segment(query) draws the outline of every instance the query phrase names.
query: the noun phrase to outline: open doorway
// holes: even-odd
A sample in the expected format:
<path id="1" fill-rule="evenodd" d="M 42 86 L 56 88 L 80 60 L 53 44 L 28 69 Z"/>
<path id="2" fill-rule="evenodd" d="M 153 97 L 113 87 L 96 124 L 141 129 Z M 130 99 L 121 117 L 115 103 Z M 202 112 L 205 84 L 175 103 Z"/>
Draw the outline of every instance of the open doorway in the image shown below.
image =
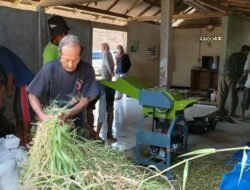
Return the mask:
<path id="1" fill-rule="evenodd" d="M 127 32 L 122 31 L 110 30 L 97 28 L 93 28 L 93 37 L 92 56 L 92 64 L 94 68 L 96 77 L 98 79 L 102 78 L 101 77 L 102 57 L 101 47 L 101 43 L 105 43 L 104 42 L 108 43 L 110 47 L 110 51 L 111 51 L 114 57 L 115 57 L 116 51 L 116 46 L 118 45 L 122 45 L 126 51 L 127 47 Z"/>

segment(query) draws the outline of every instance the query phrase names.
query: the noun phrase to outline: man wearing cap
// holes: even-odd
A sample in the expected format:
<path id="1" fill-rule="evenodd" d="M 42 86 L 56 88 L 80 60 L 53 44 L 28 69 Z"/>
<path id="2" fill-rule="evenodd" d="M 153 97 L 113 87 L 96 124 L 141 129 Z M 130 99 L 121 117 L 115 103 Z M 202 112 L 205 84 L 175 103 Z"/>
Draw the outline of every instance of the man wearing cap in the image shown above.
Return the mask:
<path id="1" fill-rule="evenodd" d="M 51 61 L 55 60 L 59 58 L 58 51 L 58 45 L 60 41 L 67 33 L 70 29 L 67 25 L 64 19 L 60 16 L 53 16 L 48 20 L 48 24 L 50 32 L 51 40 L 46 46 L 43 52 L 43 63 L 45 64 Z"/>

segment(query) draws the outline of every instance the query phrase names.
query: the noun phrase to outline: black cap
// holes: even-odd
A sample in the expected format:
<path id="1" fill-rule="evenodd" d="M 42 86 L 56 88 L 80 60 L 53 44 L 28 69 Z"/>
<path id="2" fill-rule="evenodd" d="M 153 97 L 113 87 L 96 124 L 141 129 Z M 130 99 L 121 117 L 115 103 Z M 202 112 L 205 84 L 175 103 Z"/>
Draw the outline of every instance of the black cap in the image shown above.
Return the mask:
<path id="1" fill-rule="evenodd" d="M 250 51 L 250 47 L 247 45 L 242 45 L 241 50 L 242 51 Z"/>
<path id="2" fill-rule="evenodd" d="M 64 19 L 62 18 L 64 17 L 58 16 L 54 16 L 52 17 L 48 20 L 48 24 L 50 32 L 50 35 L 53 37 L 60 34 L 68 32 L 70 29 L 67 25 Z"/>

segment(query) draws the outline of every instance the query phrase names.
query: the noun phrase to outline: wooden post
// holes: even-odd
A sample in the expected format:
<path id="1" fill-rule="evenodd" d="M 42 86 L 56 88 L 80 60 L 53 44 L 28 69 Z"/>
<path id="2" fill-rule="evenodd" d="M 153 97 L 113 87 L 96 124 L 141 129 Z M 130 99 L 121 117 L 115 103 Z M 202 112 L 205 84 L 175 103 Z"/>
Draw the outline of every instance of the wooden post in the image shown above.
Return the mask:
<path id="1" fill-rule="evenodd" d="M 161 41 L 160 50 L 160 74 L 159 85 L 162 86 L 170 87 L 172 75 L 171 72 L 173 65 L 173 34 L 172 21 L 172 17 L 174 10 L 174 0 L 161 0 L 161 24 L 160 37 Z"/>
<path id="2" fill-rule="evenodd" d="M 37 7 L 38 17 L 38 56 L 39 54 L 38 61 L 38 69 L 39 71 L 43 64 L 42 56 L 43 48 L 45 47 L 46 43 L 46 18 L 45 11 L 44 7 Z"/>

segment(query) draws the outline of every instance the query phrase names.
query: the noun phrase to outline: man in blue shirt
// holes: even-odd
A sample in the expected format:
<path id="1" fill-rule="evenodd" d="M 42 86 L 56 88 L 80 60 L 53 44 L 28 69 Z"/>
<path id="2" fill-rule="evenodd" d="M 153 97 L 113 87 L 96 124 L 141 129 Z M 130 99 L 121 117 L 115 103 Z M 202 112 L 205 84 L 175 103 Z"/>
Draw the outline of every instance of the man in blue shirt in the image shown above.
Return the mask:
<path id="1" fill-rule="evenodd" d="M 29 134 L 31 126 L 30 123 L 31 119 L 27 93 L 25 87 L 30 83 L 34 76 L 34 75 L 19 57 L 13 52 L 6 47 L 0 46 L 0 64 L 6 77 L 6 91 L 8 97 L 13 97 L 15 94 L 14 103 L 14 111 L 16 119 L 16 131 L 17 135 L 21 140 L 21 144 L 27 144 L 29 141 Z M 0 99 L 3 100 L 3 93 L 0 94 Z M 16 90 L 14 91 L 14 85 Z"/>
<path id="2" fill-rule="evenodd" d="M 60 103 L 60 107 L 61 106 L 69 105 L 69 103 L 74 97 L 78 96 L 78 101 L 64 114 L 62 119 L 66 120 L 70 118 L 76 118 L 75 123 L 76 127 L 82 127 L 83 125 L 82 113 L 84 108 L 88 106 L 89 102 L 93 100 L 99 93 L 99 91 L 95 77 L 94 71 L 93 67 L 89 64 L 80 60 L 80 56 L 82 51 L 82 47 L 79 38 L 73 35 L 67 35 L 60 41 L 59 46 L 59 59 L 52 61 L 45 65 L 43 67 L 28 87 L 27 90 L 29 93 L 29 100 L 32 107 L 38 117 L 41 121 L 45 121 L 54 117 L 45 113 L 42 108 L 41 101 L 41 96 L 46 93 L 47 97 L 47 104 L 48 104 L 55 100 Z"/>

